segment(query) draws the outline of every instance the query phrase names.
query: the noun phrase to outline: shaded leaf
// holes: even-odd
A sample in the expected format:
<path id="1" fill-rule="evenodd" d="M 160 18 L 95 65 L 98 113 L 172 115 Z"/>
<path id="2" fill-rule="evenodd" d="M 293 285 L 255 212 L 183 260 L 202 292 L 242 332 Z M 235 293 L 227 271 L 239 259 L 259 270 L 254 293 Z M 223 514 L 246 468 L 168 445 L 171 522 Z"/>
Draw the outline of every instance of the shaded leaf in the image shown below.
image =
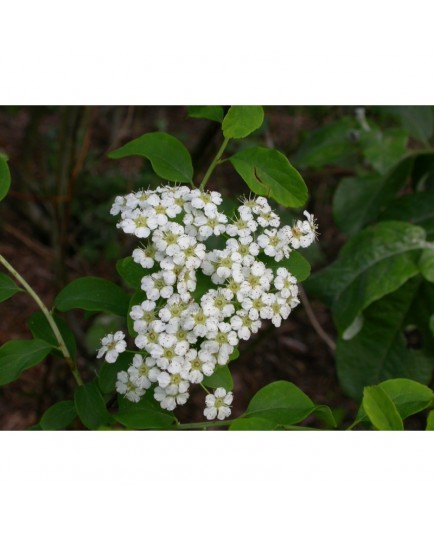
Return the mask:
<path id="1" fill-rule="evenodd" d="M 408 141 L 406 132 L 395 129 L 384 131 L 377 129 L 370 129 L 372 130 L 362 132 L 360 141 L 366 160 L 371 164 L 373 168 L 381 174 L 386 174 L 405 154 Z"/>
<path id="2" fill-rule="evenodd" d="M 17 286 L 14 281 L 10 277 L 3 273 L 0 273 L 0 302 L 5 301 L 17 293 L 23 291 L 23 289 Z"/>
<path id="3" fill-rule="evenodd" d="M 17 379 L 26 370 L 40 363 L 49 354 L 52 349 L 52 345 L 43 340 L 37 339 L 31 340 L 15 340 L 5 343 L 0 349 L 0 385 L 5 385 Z"/>
<path id="4" fill-rule="evenodd" d="M 169 428 L 174 425 L 175 421 L 173 414 L 162 409 L 158 403 L 152 398 L 152 394 L 149 390 L 141 400 L 137 403 L 133 403 L 122 397 L 119 397 L 119 413 L 112 415 L 116 420 L 128 428 L 133 429 L 160 429 Z"/>
<path id="5" fill-rule="evenodd" d="M 419 268 L 420 272 L 425 279 L 430 282 L 434 284 L 434 249 L 426 249 L 422 254 L 419 260 Z"/>
<path id="6" fill-rule="evenodd" d="M 118 286 L 111 282 L 101 278 L 93 277 L 83 277 L 73 281 L 64 287 L 57 296 L 54 303 L 56 308 L 61 311 L 68 311 L 72 309 L 82 309 L 86 311 L 99 311 L 110 312 L 122 316 L 126 316 L 128 310 L 129 296 Z"/>
<path id="7" fill-rule="evenodd" d="M 308 195 L 306 184 L 296 169 L 291 165 L 286 157 L 277 150 L 260 147 L 252 147 L 239 152 L 229 158 L 232 164 L 238 173 L 244 180 L 252 191 L 258 195 L 271 197 L 283 206 L 290 207 L 300 207 L 306 203 Z"/>
<path id="8" fill-rule="evenodd" d="M 59 430 L 65 430 L 77 416 L 77 412 L 73 401 L 67 400 L 69 401 L 63 401 L 56 403 L 46 410 L 40 421 L 40 426 L 42 430 L 50 431 Z"/>
<path id="9" fill-rule="evenodd" d="M 125 282 L 132 288 L 136 290 L 141 290 L 141 281 L 144 276 L 152 273 L 153 269 L 145 269 L 139 264 L 135 262 L 131 256 L 118 260 L 116 263 L 116 269 L 118 273 Z"/>
<path id="10" fill-rule="evenodd" d="M 209 106 L 188 106 L 188 116 L 194 118 L 201 118 L 210 120 L 215 121 L 220 123 L 223 121 L 224 113 L 222 106 L 213 106 L 207 105 Z"/>
<path id="11" fill-rule="evenodd" d="M 327 304 L 331 304 L 334 319 L 340 333 L 344 332 L 368 305 L 394 291 L 419 272 L 418 263 L 420 252 L 425 244 L 425 232 L 422 228 L 401 222 L 381 222 L 364 230 L 348 241 L 340 251 L 337 261 L 308 280 L 305 284 L 308 291 L 323 299 Z"/>
<path id="12" fill-rule="evenodd" d="M 338 375 L 341 386 L 346 394 L 356 399 L 360 399 L 364 386 L 377 384 L 384 380 L 392 378 L 407 378 L 423 383 L 430 382 L 434 363 L 431 355 L 423 350 L 417 350 L 407 347 L 404 330 L 408 323 L 413 323 L 413 319 L 408 317 L 413 303 L 419 301 L 418 292 L 419 282 L 417 278 L 408 282 L 397 291 L 385 297 L 368 308 L 364 313 L 364 324 L 359 333 L 348 342 L 338 337 L 336 351 L 336 362 Z"/>
<path id="13" fill-rule="evenodd" d="M 79 417 L 85 427 L 91 430 L 96 430 L 111 423 L 111 417 L 106 408 L 104 400 L 95 382 L 93 382 L 77 387 L 74 394 L 74 401 L 76 410 Z"/>
<path id="14" fill-rule="evenodd" d="M 427 420 L 427 425 L 426 430 L 429 431 L 434 431 L 434 410 L 429 412 Z"/>
<path id="15" fill-rule="evenodd" d="M 309 133 L 297 151 L 293 158 L 295 165 L 303 167 L 320 168 L 332 164 L 348 165 L 353 163 L 358 150 L 356 143 L 356 137 L 351 138 L 356 124 L 354 119 L 347 117 L 343 119 Z"/>
<path id="16" fill-rule="evenodd" d="M 124 353 L 119 355 L 115 363 L 109 363 L 104 360 L 101 365 L 98 375 L 98 384 L 99 388 L 103 394 L 114 393 L 118 373 L 123 370 L 127 370 L 132 363 L 133 355 L 129 353 Z"/>
<path id="17" fill-rule="evenodd" d="M 28 319 L 27 324 L 34 338 L 39 338 L 49 343 L 53 347 L 52 354 L 56 355 L 59 357 L 64 357 L 61 351 L 56 348 L 60 345 L 59 344 L 46 317 L 41 311 L 37 311 Z M 62 336 L 66 346 L 72 358 L 75 358 L 77 353 L 77 347 L 75 337 L 72 331 L 64 320 L 55 316 L 54 320 Z"/>
<path id="18" fill-rule="evenodd" d="M 166 133 L 160 132 L 155 132 L 143 135 L 129 142 L 122 147 L 109 153 L 109 158 L 116 159 L 132 156 L 142 156 L 150 160 L 153 169 L 156 174 L 164 179 L 181 183 L 192 183 L 193 173 L 193 168 L 190 155 L 183 143 L 176 138 Z"/>
<path id="19" fill-rule="evenodd" d="M 263 122 L 264 116 L 263 108 L 260 106 L 231 106 L 223 120 L 222 127 L 224 137 L 237 139 L 246 137 L 261 126 Z"/>
<path id="20" fill-rule="evenodd" d="M 428 235 L 434 235 L 434 192 L 427 191 L 413 193 L 400 197 L 392 202 L 383 213 L 379 215 L 379 220 L 390 220 L 405 221 L 423 227 Z"/>
<path id="21" fill-rule="evenodd" d="M 426 144 L 433 135 L 433 111 L 432 106 L 394 106 L 389 109 L 391 111 L 400 117 L 403 126 L 413 138 Z"/>
<path id="22" fill-rule="evenodd" d="M 7 158 L 4 154 L 0 153 L 0 201 L 5 198 L 10 188 L 11 182 L 11 178 L 8 164 L 7 163 Z"/>

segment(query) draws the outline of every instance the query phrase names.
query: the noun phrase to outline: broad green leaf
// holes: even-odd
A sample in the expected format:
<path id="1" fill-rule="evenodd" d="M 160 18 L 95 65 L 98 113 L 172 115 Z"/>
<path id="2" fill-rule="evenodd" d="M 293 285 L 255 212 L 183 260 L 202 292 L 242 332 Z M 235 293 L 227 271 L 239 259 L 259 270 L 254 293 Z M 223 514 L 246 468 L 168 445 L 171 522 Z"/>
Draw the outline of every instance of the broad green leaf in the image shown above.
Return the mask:
<path id="1" fill-rule="evenodd" d="M 309 133 L 294 156 L 293 161 L 296 166 L 316 168 L 321 168 L 329 164 L 351 165 L 355 163 L 355 158 L 358 150 L 356 142 L 357 137 L 352 138 L 356 124 L 354 119 L 346 117 L 341 120 Z"/>
<path id="2" fill-rule="evenodd" d="M 41 311 L 37 311 L 28 319 L 27 324 L 34 338 L 42 339 L 54 347 L 52 353 L 60 357 L 64 357 L 60 350 L 56 349 L 59 345 L 57 340 L 48 321 L 45 316 Z M 75 358 L 77 354 L 77 347 L 74 334 L 64 320 L 58 317 L 54 317 L 54 320 L 63 338 L 71 357 Z"/>
<path id="3" fill-rule="evenodd" d="M 223 120 L 222 126 L 223 134 L 226 139 L 235 139 L 244 138 L 257 129 L 263 124 L 264 114 L 262 106 L 231 106 Z"/>
<path id="4" fill-rule="evenodd" d="M 231 431 L 266 431 L 275 430 L 279 425 L 272 421 L 265 418 L 257 417 L 248 417 L 244 418 L 240 418 L 236 419 L 230 424 L 229 429 Z"/>
<path id="5" fill-rule="evenodd" d="M 192 183 L 193 173 L 193 168 L 190 155 L 183 143 L 176 138 L 168 134 L 161 132 L 155 132 L 142 135 L 138 138 L 131 141 L 122 147 L 109 153 L 109 158 L 116 159 L 132 156 L 142 156 L 150 160 L 153 169 L 156 174 L 164 179 L 180 183 Z"/>
<path id="6" fill-rule="evenodd" d="M 0 273 L 0 302 L 5 301 L 17 293 L 23 291 L 23 289 L 17 286 L 13 280 L 4 273 Z"/>
<path id="7" fill-rule="evenodd" d="M 293 167 L 285 156 L 277 150 L 260 147 L 255 147 L 246 149 L 235 154 L 229 158 L 232 164 L 238 173 L 244 180 L 252 191 L 259 195 L 271 197 L 280 204 L 287 207 L 300 207 L 306 203 L 308 195 L 306 184 L 297 170 Z"/>
<path id="8" fill-rule="evenodd" d="M 430 316 L 429 323 L 429 327 L 431 331 L 433 337 L 434 335 L 434 314 Z"/>
<path id="9" fill-rule="evenodd" d="M 400 117 L 403 126 L 413 138 L 426 144 L 433 135 L 433 111 L 432 106 L 396 106 L 391 107 L 391 111 Z"/>
<path id="10" fill-rule="evenodd" d="M 234 348 L 234 349 L 230 356 L 229 357 L 229 362 L 231 362 L 235 360 L 239 357 L 240 354 L 238 348 Z"/>
<path id="11" fill-rule="evenodd" d="M 405 221 L 423 227 L 428 235 L 434 236 L 434 192 L 428 191 L 413 193 L 400 197 L 392 202 L 385 211 L 379 215 L 379 220 L 392 220 Z"/>
<path id="12" fill-rule="evenodd" d="M 61 430 L 65 430 L 77 416 L 77 413 L 74 402 L 71 400 L 59 402 L 48 408 L 42 417 L 40 423 L 41 428 L 48 431 Z"/>
<path id="13" fill-rule="evenodd" d="M 17 379 L 26 370 L 40 363 L 52 351 L 52 346 L 44 340 L 37 339 L 31 340 L 15 340 L 5 343 L 0 349 L 0 385 L 5 385 Z"/>
<path id="14" fill-rule="evenodd" d="M 419 279 L 415 278 L 406 283 L 397 291 L 383 298 L 365 310 L 363 327 L 358 334 L 348 341 L 338 337 L 336 351 L 336 363 L 339 380 L 345 393 L 355 399 L 360 399 L 364 386 L 377 384 L 384 380 L 394 378 L 408 378 L 425 384 L 430 381 L 433 369 L 434 361 L 429 352 L 408 348 L 404 332 L 406 326 L 414 323 L 414 319 L 409 316 L 413 304 L 420 302 L 419 285 Z"/>
<path id="15" fill-rule="evenodd" d="M 363 407 L 365 411 L 375 428 L 379 430 L 398 431 L 403 430 L 403 423 L 394 403 L 381 387 L 377 386 L 373 386 L 371 387 L 365 387 L 363 394 Z"/>
<path id="16" fill-rule="evenodd" d="M 57 296 L 54 303 L 56 308 L 61 311 L 68 311 L 72 309 L 82 309 L 86 311 L 98 311 L 110 312 L 122 316 L 126 316 L 128 309 L 129 297 L 120 287 L 109 281 L 95 277 L 83 277 L 73 281 L 66 286 Z"/>
<path id="17" fill-rule="evenodd" d="M 426 409 L 434 400 L 434 392 L 428 387 L 412 380 L 399 378 L 384 381 L 378 385 L 388 396 L 394 403 L 399 414 L 403 420 L 410 416 Z M 362 405 L 358 415 L 358 420 L 363 420 L 367 417 Z"/>
<path id="18" fill-rule="evenodd" d="M 133 354 L 128 353 L 124 353 L 119 355 L 115 363 L 108 363 L 104 360 L 101 365 L 98 376 L 98 385 L 102 393 L 105 394 L 113 393 L 115 390 L 115 385 L 117 380 L 117 376 L 120 371 L 124 370 L 126 371 L 132 363 L 133 358 Z"/>
<path id="19" fill-rule="evenodd" d="M 434 284 L 434 249 L 426 249 L 422 254 L 419 260 L 419 268 L 420 272 L 425 279 L 430 282 Z"/>
<path id="20" fill-rule="evenodd" d="M 125 282 L 131 287 L 136 290 L 140 290 L 141 286 L 141 281 L 144 276 L 152 273 L 152 270 L 145 269 L 140 265 L 134 261 L 131 256 L 118 260 L 116 263 L 116 269 L 118 273 Z"/>
<path id="21" fill-rule="evenodd" d="M 250 402 L 245 413 L 242 417 L 247 418 L 254 417 L 268 420 L 276 424 L 286 425 L 298 423 L 316 411 L 317 407 L 310 398 L 291 382 L 283 381 L 278 381 L 270 384 L 259 390 L 254 396 Z"/>
<path id="22" fill-rule="evenodd" d="M 212 106 L 209 105 L 205 106 L 188 106 L 188 116 L 194 118 L 199 118 L 208 119 L 217 122 L 221 123 L 223 121 L 224 113 L 222 106 Z"/>
<path id="23" fill-rule="evenodd" d="M 223 387 L 227 391 L 231 391 L 233 388 L 233 379 L 230 371 L 228 366 L 218 366 L 212 375 L 208 377 L 205 376 L 202 382 L 204 386 L 209 387 L 215 389 L 219 387 Z"/>
<path id="24" fill-rule="evenodd" d="M 333 413 L 329 407 L 325 405 L 317 405 L 313 413 L 330 428 L 336 428 L 337 424 L 334 416 Z"/>
<path id="25" fill-rule="evenodd" d="M 427 420 L 427 425 L 426 430 L 429 431 L 434 431 L 434 410 L 429 412 Z"/>
<path id="26" fill-rule="evenodd" d="M 113 415 L 116 421 L 131 429 L 160 429 L 169 428 L 174 425 L 175 421 L 173 414 L 162 409 L 158 403 L 152 398 L 152 394 L 149 390 L 144 397 L 137 403 L 133 403 L 122 397 L 118 397 L 119 401 L 119 412 Z"/>
<path id="27" fill-rule="evenodd" d="M 210 277 L 206 275 L 199 269 L 196 273 L 196 289 L 191 293 L 195 301 L 200 302 L 201 297 L 211 289 L 218 288 L 212 281 Z"/>
<path id="28" fill-rule="evenodd" d="M 333 212 L 335 221 L 340 229 L 350 236 L 354 234 L 367 224 L 376 221 L 380 212 L 392 201 L 403 186 L 411 173 L 416 156 L 412 154 L 402 159 L 388 174 L 383 176 L 371 175 L 362 175 L 341 180 L 335 193 L 333 203 Z"/>
<path id="29" fill-rule="evenodd" d="M 377 129 L 370 129 L 372 130 L 362 132 L 360 141 L 366 160 L 371 164 L 373 168 L 381 174 L 386 174 L 405 154 L 408 141 L 406 132 L 396 129 L 392 129 L 384 132 Z"/>
<path id="30" fill-rule="evenodd" d="M 111 423 L 111 417 L 106 408 L 104 400 L 95 382 L 93 382 L 77 387 L 74 394 L 74 401 L 76 410 L 79 417 L 85 427 L 91 430 L 96 430 Z"/>
<path id="31" fill-rule="evenodd" d="M 425 243 L 425 232 L 422 228 L 402 222 L 381 222 L 364 230 L 350 240 L 340 251 L 338 260 L 328 267 L 310 278 L 305 284 L 308 291 L 323 299 L 327 304 L 331 304 L 334 319 L 340 333 L 344 332 L 354 321 L 361 312 L 373 302 L 401 287 L 406 281 L 418 274 L 418 258 Z"/>
<path id="32" fill-rule="evenodd" d="M 280 267 L 284 267 L 296 278 L 299 283 L 305 280 L 310 276 L 311 268 L 310 264 L 302 254 L 298 250 L 293 250 L 290 254 L 289 258 L 285 258 L 278 262 L 274 258 L 263 255 L 258 256 L 266 265 L 268 267 L 275 269 L 275 270 Z"/>
<path id="33" fill-rule="evenodd" d="M 7 157 L 3 154 L 0 153 L 0 201 L 5 198 L 10 188 L 11 178 L 8 164 L 7 163 Z"/>

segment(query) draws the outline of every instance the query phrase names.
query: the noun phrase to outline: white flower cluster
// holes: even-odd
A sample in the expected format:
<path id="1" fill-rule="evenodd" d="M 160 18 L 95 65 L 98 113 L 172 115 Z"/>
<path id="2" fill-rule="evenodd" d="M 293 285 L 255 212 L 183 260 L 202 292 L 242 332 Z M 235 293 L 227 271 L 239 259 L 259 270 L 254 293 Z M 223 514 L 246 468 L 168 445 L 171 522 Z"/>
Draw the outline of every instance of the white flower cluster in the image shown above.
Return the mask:
<path id="1" fill-rule="evenodd" d="M 211 376 L 218 365 L 226 365 L 240 340 L 247 340 L 258 331 L 263 320 L 270 320 L 278 327 L 299 302 L 297 281 L 286 268 L 277 264 L 288 257 L 293 249 L 309 246 L 314 240 L 316 227 L 313 217 L 305 211 L 306 220 L 297 222 L 294 226 L 280 226 L 280 219 L 264 197 L 244 199 L 234 218 L 230 219 L 219 209 L 222 199 L 220 193 L 191 189 L 186 186 L 166 187 L 116 197 L 111 210 L 112 215 L 120 215 L 118 228 L 145 241 L 131 255 L 147 272 L 140 283 L 146 297 L 142 303 L 133 306 L 130 313 L 136 335 L 135 344 L 138 349 L 128 370 L 118 373 L 117 391 L 136 403 L 154 383 L 154 396 L 163 408 L 170 410 L 188 401 L 190 384 L 202 383 L 204 376 Z M 233 395 L 218 387 L 214 395 L 207 395 L 205 414 L 208 419 L 228 417 Z M 124 348 L 122 337 L 118 332 L 103 339 L 98 358 L 106 352 L 106 360 L 112 363 Z M 215 244 L 219 239 L 223 247 L 219 249 L 206 249 L 208 239 Z"/>

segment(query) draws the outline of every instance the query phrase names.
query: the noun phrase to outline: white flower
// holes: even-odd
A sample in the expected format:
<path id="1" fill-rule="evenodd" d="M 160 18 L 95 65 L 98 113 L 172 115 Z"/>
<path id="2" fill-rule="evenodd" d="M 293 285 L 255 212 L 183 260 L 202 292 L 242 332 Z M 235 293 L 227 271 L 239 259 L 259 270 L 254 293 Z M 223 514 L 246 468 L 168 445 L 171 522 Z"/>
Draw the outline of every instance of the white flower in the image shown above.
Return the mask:
<path id="1" fill-rule="evenodd" d="M 158 224 L 155 212 L 152 210 L 142 210 L 137 208 L 137 209 L 125 211 L 122 214 L 122 220 L 117 225 L 117 227 L 122 229 L 125 233 L 134 235 L 140 238 L 144 238 L 148 237 L 153 229 L 156 229 Z"/>
<path id="2" fill-rule="evenodd" d="M 139 388 L 148 390 L 152 383 L 157 382 L 157 377 L 160 372 L 158 368 L 155 366 L 156 362 L 155 358 L 149 357 L 144 358 L 141 354 L 135 354 L 132 365 L 128 369 L 129 378 L 132 383 Z"/>
<path id="3" fill-rule="evenodd" d="M 120 353 L 124 352 L 126 348 L 126 343 L 123 339 L 125 338 L 125 334 L 121 331 L 117 331 L 116 333 L 112 334 L 108 334 L 102 338 L 101 343 L 102 345 L 97 354 L 97 358 L 102 358 L 105 354 L 105 360 L 109 363 L 115 363 Z"/>
<path id="4" fill-rule="evenodd" d="M 222 420 L 230 416 L 231 412 L 230 406 L 231 406 L 233 400 L 233 396 L 232 392 L 226 393 L 226 389 L 220 387 L 215 390 L 213 396 L 212 394 L 208 394 L 205 399 L 206 407 L 204 411 L 204 415 L 208 420 L 212 420 L 216 418 Z"/>
<path id="5" fill-rule="evenodd" d="M 277 274 L 273 282 L 274 287 L 279 291 L 282 298 L 287 299 L 292 296 L 297 296 L 298 293 L 297 282 L 296 278 L 291 275 L 286 268 L 280 266 L 277 270 Z"/>
<path id="6" fill-rule="evenodd" d="M 124 395 L 129 401 L 137 403 L 140 399 L 145 393 L 145 389 L 139 387 L 132 382 L 127 372 L 121 370 L 117 375 L 116 389 L 118 393 Z"/>
<path id="7" fill-rule="evenodd" d="M 230 320 L 230 323 L 233 329 L 237 331 L 238 337 L 243 340 L 248 340 L 251 336 L 252 333 L 257 333 L 261 326 L 261 322 L 259 319 L 255 320 L 252 320 L 249 315 L 247 310 L 239 310 L 236 315 L 232 316 Z"/>
<path id="8" fill-rule="evenodd" d="M 133 260 L 138 264 L 140 264 L 143 268 L 148 269 L 153 267 L 155 263 L 156 257 L 156 253 L 157 251 L 154 245 L 150 244 L 144 248 L 137 248 L 133 250 L 132 256 Z"/>

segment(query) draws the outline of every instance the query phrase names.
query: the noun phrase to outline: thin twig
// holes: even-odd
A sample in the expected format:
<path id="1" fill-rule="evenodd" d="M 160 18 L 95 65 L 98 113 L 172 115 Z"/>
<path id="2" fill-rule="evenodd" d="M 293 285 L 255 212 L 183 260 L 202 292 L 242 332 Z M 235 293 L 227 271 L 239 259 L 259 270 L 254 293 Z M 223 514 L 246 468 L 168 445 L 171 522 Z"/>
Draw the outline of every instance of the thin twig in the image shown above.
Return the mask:
<path id="1" fill-rule="evenodd" d="M 299 294 L 307 315 L 314 329 L 318 335 L 327 345 L 334 354 L 336 350 L 336 345 L 334 341 L 325 331 L 320 324 L 310 304 L 310 302 L 303 288 L 299 285 Z"/>

